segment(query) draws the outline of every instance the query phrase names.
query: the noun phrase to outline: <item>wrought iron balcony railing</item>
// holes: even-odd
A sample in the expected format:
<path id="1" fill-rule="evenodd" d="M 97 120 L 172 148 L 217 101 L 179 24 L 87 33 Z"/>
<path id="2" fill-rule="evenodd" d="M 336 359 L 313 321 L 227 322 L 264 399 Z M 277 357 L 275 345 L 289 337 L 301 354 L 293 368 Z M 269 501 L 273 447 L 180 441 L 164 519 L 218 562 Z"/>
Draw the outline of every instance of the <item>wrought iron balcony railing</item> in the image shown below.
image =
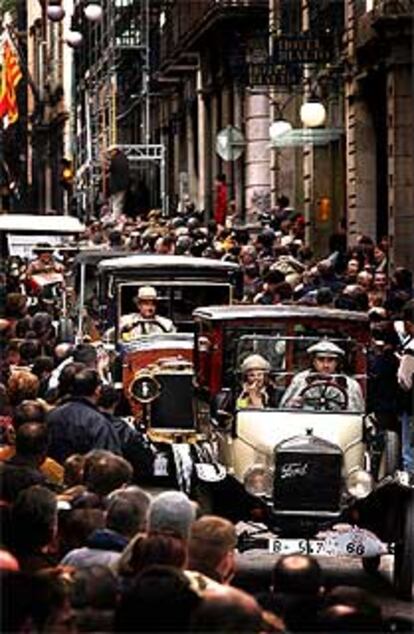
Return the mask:
<path id="1" fill-rule="evenodd" d="M 249 12 L 268 11 L 269 5 L 269 0 L 177 0 L 167 10 L 165 23 L 161 33 L 160 44 L 160 60 L 161 64 L 177 51 L 184 48 L 188 40 L 203 26 L 208 26 L 209 22 L 221 17 L 234 15 Z"/>
<path id="2" fill-rule="evenodd" d="M 374 0 L 373 7 L 373 11 L 374 17 L 387 17 L 408 16 L 413 17 L 414 13 L 414 0 Z"/>

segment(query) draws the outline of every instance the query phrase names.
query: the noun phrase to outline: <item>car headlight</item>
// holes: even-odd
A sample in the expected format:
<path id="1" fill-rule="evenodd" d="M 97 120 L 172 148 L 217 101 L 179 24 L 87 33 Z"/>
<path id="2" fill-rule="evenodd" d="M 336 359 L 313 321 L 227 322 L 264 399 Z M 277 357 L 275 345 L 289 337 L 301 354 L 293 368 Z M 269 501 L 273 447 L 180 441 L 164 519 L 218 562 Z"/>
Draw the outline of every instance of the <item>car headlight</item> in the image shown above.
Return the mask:
<path id="1" fill-rule="evenodd" d="M 244 485 L 247 492 L 253 495 L 259 496 L 264 495 L 271 496 L 273 488 L 273 473 L 270 468 L 262 464 L 255 464 L 247 469 L 244 475 Z"/>
<path id="2" fill-rule="evenodd" d="M 362 469 L 358 469 L 351 473 L 347 478 L 347 488 L 349 493 L 354 497 L 359 499 L 367 497 L 373 488 L 373 479 L 371 475 L 366 471 Z"/>

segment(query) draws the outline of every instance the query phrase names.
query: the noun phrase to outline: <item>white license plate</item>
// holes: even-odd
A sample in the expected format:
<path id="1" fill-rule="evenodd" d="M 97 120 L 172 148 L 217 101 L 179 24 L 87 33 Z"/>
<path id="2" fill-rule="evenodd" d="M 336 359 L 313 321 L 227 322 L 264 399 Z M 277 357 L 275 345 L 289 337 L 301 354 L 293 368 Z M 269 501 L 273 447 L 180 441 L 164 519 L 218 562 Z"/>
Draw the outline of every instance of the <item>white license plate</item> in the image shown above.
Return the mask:
<path id="1" fill-rule="evenodd" d="M 285 538 L 281 539 L 269 539 L 269 549 L 271 553 L 283 555 L 295 553 L 305 554 L 320 555 L 326 554 L 325 542 L 324 540 L 310 539 L 296 539 Z"/>

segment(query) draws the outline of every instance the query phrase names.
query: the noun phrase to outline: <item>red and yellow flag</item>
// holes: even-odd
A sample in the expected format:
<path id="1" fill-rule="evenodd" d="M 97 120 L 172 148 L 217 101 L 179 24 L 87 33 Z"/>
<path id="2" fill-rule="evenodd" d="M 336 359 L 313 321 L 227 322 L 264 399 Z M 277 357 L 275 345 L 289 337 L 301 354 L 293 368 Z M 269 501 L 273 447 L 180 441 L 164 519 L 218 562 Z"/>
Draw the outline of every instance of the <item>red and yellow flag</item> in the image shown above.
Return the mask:
<path id="1" fill-rule="evenodd" d="M 19 115 L 16 94 L 16 88 L 19 82 L 22 78 L 22 75 L 17 54 L 12 44 L 8 38 L 4 38 L 2 45 L 2 62 L 0 92 L 0 118 L 5 118 L 5 127 L 16 122 Z"/>

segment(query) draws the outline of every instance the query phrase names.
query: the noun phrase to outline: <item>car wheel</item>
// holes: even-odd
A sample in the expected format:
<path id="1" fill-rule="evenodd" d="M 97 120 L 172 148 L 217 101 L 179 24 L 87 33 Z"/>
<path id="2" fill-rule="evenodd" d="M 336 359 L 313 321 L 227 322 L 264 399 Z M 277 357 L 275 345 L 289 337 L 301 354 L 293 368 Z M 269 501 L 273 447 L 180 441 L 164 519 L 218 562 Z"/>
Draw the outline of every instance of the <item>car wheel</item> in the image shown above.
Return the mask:
<path id="1" fill-rule="evenodd" d="M 380 555 L 376 555 L 378 556 L 368 557 L 364 557 L 362 560 L 363 569 L 369 574 L 373 574 L 377 573 L 378 570 L 381 562 L 381 558 Z"/>
<path id="2" fill-rule="evenodd" d="M 410 600 L 412 598 L 414 566 L 414 489 L 410 489 L 408 498 L 405 503 L 405 508 L 402 540 L 396 544 L 395 548 L 394 571 L 394 585 L 397 596 L 403 599 Z"/>

